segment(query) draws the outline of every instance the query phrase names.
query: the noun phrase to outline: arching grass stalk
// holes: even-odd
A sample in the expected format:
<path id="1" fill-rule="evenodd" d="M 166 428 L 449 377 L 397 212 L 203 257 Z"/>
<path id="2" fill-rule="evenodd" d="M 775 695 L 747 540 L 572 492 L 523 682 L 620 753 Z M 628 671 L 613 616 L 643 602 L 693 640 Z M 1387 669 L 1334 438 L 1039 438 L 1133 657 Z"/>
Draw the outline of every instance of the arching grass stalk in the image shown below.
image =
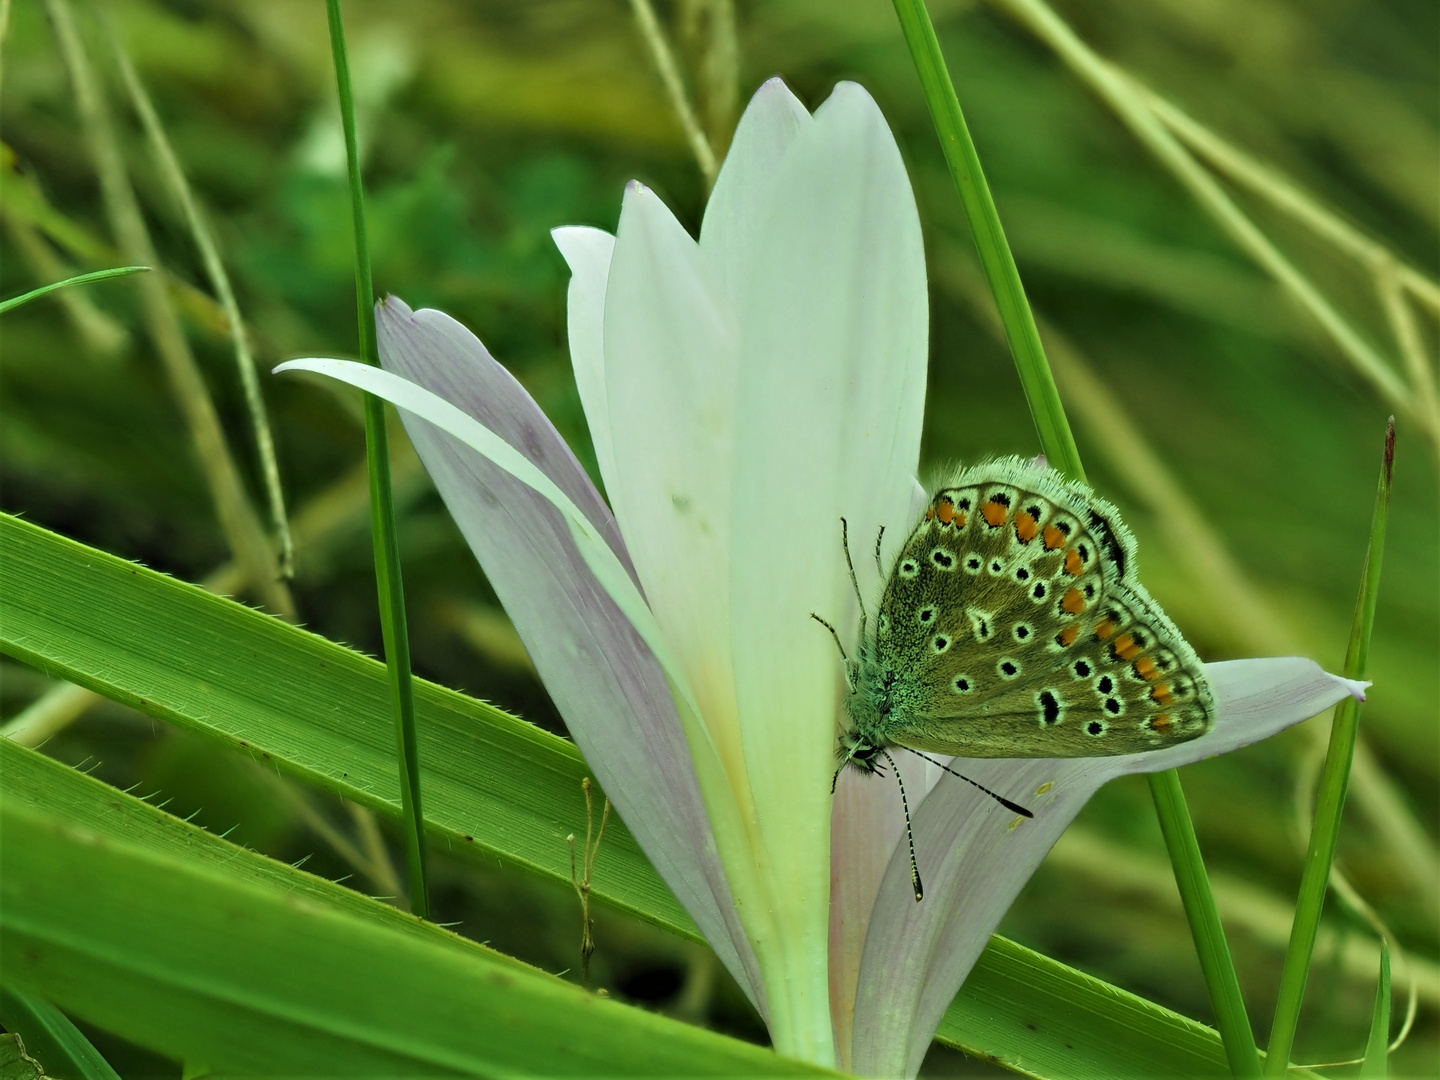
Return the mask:
<path id="1" fill-rule="evenodd" d="M 4 313 L 57 290 L 109 279 L 127 276 L 150 270 L 148 266 L 127 266 L 96 271 L 75 276 L 45 285 L 20 295 L 0 302 L 0 313 Z"/>
<path id="2" fill-rule="evenodd" d="M 384 648 L 395 718 L 400 764 L 400 786 L 407 848 L 411 911 L 423 918 L 429 918 L 429 902 L 425 863 L 424 829 L 408 635 L 390 471 L 384 401 L 368 392 L 365 396 L 365 425 L 371 496 L 371 526 Z M 327 0 L 330 35 L 345 142 L 355 240 L 357 304 L 360 352 L 366 363 L 379 367 L 374 313 L 373 285 L 365 217 L 352 87 L 339 0 Z"/>
<path id="3" fill-rule="evenodd" d="M 1050 465 L 1077 479 L 1085 479 L 1083 467 L 1020 277 L 923 0 L 893 0 L 897 13 L 995 300 L 1042 446 Z M 1177 771 L 1167 770 L 1147 777 L 1233 1075 L 1258 1078 L 1260 1066 L 1253 1033 Z"/>
<path id="4" fill-rule="evenodd" d="M 1353 700 L 1336 705 L 1330 739 L 1321 779 L 1314 821 L 1283 970 L 1268 1050 L 1266 1076 L 1284 1076 L 1293 1046 L 1335 852 L 1358 734 L 1359 703 Z M 1363 680 L 1367 667 L 1387 524 L 1395 441 L 1394 417 L 1387 426 L 1383 460 L 1372 518 L 1371 536 L 1345 660 L 1346 677 Z"/>

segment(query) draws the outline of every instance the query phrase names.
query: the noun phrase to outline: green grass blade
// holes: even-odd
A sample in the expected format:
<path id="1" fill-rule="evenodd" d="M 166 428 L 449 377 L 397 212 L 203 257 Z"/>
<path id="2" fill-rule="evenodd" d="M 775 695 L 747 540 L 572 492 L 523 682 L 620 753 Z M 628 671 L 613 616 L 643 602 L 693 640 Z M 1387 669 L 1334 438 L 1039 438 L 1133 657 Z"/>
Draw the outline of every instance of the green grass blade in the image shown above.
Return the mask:
<path id="1" fill-rule="evenodd" d="M 995 301 L 1041 444 L 1050 465 L 1075 478 L 1086 479 L 1082 462 L 1022 283 L 947 68 L 924 0 L 894 0 L 894 5 Z M 1261 1074 L 1253 1033 L 1177 771 L 1170 770 L 1147 777 L 1208 988 L 1234 1076 L 1254 1077 Z"/>
<path id="2" fill-rule="evenodd" d="M 213 1071 L 277 1075 L 795 1075 L 821 1072 L 763 1049 L 596 996 L 433 928 L 402 929 L 378 911 L 385 905 L 359 897 L 332 905 L 327 895 L 346 891 L 317 879 L 297 896 L 304 873 L 276 863 L 269 882 L 220 862 L 164 851 L 84 826 L 52 797 L 21 801 L 7 791 L 0 803 L 5 840 L 0 888 L 0 955 L 8 981 L 39 990 L 76 1015 L 170 1057 L 205 1063 Z M 237 863 L 267 861 L 198 830 L 191 846 L 223 850 Z M 376 909 L 370 918 L 356 912 L 356 905 Z"/>
<path id="3" fill-rule="evenodd" d="M 0 315 L 60 289 L 126 276 L 151 270 L 149 266 L 125 266 L 86 273 L 48 284 L 15 297 L 0 302 Z"/>
<path id="4" fill-rule="evenodd" d="M 408 632 L 389 459 L 384 401 L 368 393 L 365 397 L 366 442 L 371 484 L 372 534 L 384 648 L 389 671 L 400 766 L 400 789 L 404 816 L 412 912 L 429 918 L 429 899 L 425 860 L 424 818 Z M 355 244 L 357 308 L 361 356 L 366 362 L 379 367 L 371 267 L 351 79 L 339 0 L 326 0 L 330 34 L 346 150 Z"/>
<path id="5" fill-rule="evenodd" d="M 1269 1045 L 1268 1075 L 1282 1075 L 1293 1047 L 1338 839 L 1359 727 L 1360 703 L 1349 697 L 1336 707 L 1319 787 L 1314 820 L 1284 964 Z M 1395 445 L 1394 417 L 1387 425 L 1382 464 L 1372 518 L 1371 533 L 1345 659 L 1344 673 L 1348 678 L 1363 679 L 1366 674 L 1385 543 Z"/>
<path id="6" fill-rule="evenodd" d="M 1380 966 L 1372 1021 L 1363 1062 L 1359 1074 L 1361 1080 L 1384 1080 L 1388 1075 L 1389 1031 L 1391 1007 L 1391 969 L 1389 943 L 1382 938 Z"/>
<path id="7" fill-rule="evenodd" d="M 1085 475 L 1076 444 L 1047 360 L 1036 322 L 947 68 L 924 0 L 893 0 L 948 165 L 963 204 L 981 262 L 995 300 L 1042 446 L 1050 465 L 1081 481 Z"/>
<path id="8" fill-rule="evenodd" d="M 119 1076 L 89 1041 L 66 1016 L 43 998 L 12 985 L 0 986 L 0 1022 L 7 1031 L 21 1035 L 26 1053 L 40 1063 L 47 1075 L 74 1080 L 120 1080 Z M 7 788 L 12 779 L 7 769 L 5 773 Z M 0 751 L 7 744 L 0 739 Z"/>
<path id="9" fill-rule="evenodd" d="M 395 818 L 401 814 L 386 669 L 376 661 L 279 620 L 6 515 L 0 515 L 0 650 L 51 674 L 213 739 L 329 791 Z M 469 697 L 417 679 L 416 704 L 430 841 L 482 859 L 500 859 L 569 886 L 570 868 L 566 835 L 584 827 L 584 762 L 573 744 Z M 1225 1056 L 1214 1031 L 1001 938 L 994 938 L 947 1015 L 939 1039 L 977 1056 L 1018 1061 L 1030 1075 L 1098 1078 L 1112 1075 L 1115 1060 L 1146 1060 L 1145 1075 L 1210 1076 Z M 612 817 L 594 870 L 593 898 L 692 940 L 701 940 L 695 926 L 649 864 L 620 819 Z M 50 770 L 32 786 L 57 791 L 60 773 L 99 787 L 112 797 L 81 823 L 99 832 L 109 823 L 134 843 L 174 845 L 188 858 L 204 857 L 193 830 L 156 833 L 137 810 L 179 824 L 132 799 L 113 804 L 114 791 L 46 761 Z M 8 747 L 0 741 L 0 761 L 8 796 L 20 786 Z M 426 926 L 392 909 L 393 916 L 412 926 Z"/>

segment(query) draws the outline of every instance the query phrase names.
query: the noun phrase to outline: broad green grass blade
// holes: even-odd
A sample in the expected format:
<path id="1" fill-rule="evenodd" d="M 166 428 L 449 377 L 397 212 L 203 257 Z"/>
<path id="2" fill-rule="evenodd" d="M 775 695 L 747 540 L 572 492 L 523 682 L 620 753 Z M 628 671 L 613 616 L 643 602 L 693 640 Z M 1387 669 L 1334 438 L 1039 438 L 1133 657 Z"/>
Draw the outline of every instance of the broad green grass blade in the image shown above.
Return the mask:
<path id="1" fill-rule="evenodd" d="M 143 266 L 128 266 L 86 273 L 48 284 L 15 297 L 0 302 L 0 315 L 59 289 L 86 284 L 148 271 L 151 267 Z"/>
<path id="2" fill-rule="evenodd" d="M 1280 1075 L 1291 1055 L 1336 850 L 1359 729 L 1360 703 L 1348 697 L 1335 708 L 1328 748 L 1320 779 L 1313 827 L 1297 900 L 1270 1037 L 1268 1075 Z M 1372 517 L 1371 533 L 1345 658 L 1344 673 L 1347 678 L 1365 679 L 1385 545 L 1395 447 L 1395 424 L 1392 416 L 1387 425 L 1382 462 Z"/>
<path id="3" fill-rule="evenodd" d="M 7 792 L 0 804 L 5 840 L 0 897 L 0 955 L 8 981 L 39 990 L 76 1015 L 173 1058 L 204 1062 L 212 1071 L 296 1075 L 799 1075 L 820 1071 L 751 1045 L 601 998 L 436 930 L 404 929 L 352 910 L 357 905 L 385 906 L 362 898 L 329 903 L 345 890 L 316 879 L 303 889 L 304 872 L 276 864 L 269 876 L 236 871 L 217 857 L 193 858 L 194 847 L 227 848 L 230 860 L 242 864 L 264 859 L 197 830 L 188 854 L 156 849 L 86 827 L 50 799 L 23 802 Z"/>
<path id="4" fill-rule="evenodd" d="M 1389 1030 L 1391 1007 L 1391 976 L 1390 953 L 1388 942 L 1382 939 L 1379 975 L 1371 1026 L 1364 1058 L 1360 1071 L 1360 1080 L 1384 1080 L 1388 1075 Z"/>
<path id="5" fill-rule="evenodd" d="M 1086 475 L 1024 288 L 924 0 L 894 0 L 895 9 L 995 301 L 1041 444 L 1050 466 L 1082 481 Z M 1147 776 L 1204 976 L 1233 1073 L 1236 1077 L 1259 1077 L 1260 1065 L 1251 1025 L 1177 771 L 1169 770 Z"/>
<path id="6" fill-rule="evenodd" d="M 241 750 L 304 780 L 396 818 L 400 812 L 385 668 L 374 660 L 269 616 L 5 515 L 0 515 L 0 650 L 61 678 Z M 416 702 L 430 842 L 509 862 L 568 885 L 571 876 L 566 835 L 584 827 L 583 760 L 572 744 L 471 698 L 417 679 Z M 939 1039 L 977 1056 L 1001 1058 L 1038 1077 L 1108 1077 L 1116 1060 L 1141 1059 L 1152 1075 L 1208 1075 L 1205 1062 L 1224 1058 L 1215 1032 L 1041 955 L 996 937 L 948 1014 Z M 618 819 L 612 819 L 594 871 L 594 898 L 697 941 L 700 935 Z M 195 830 L 156 832 L 126 818 L 140 811 L 173 820 L 131 799 L 128 810 L 81 820 L 98 832 L 108 818 L 133 842 L 196 857 Z M 9 789 L 15 773 L 8 757 L 0 757 Z"/>
<path id="7" fill-rule="evenodd" d="M 384 401 L 368 393 L 365 397 L 365 431 L 371 490 L 371 524 L 383 644 L 390 679 L 409 874 L 411 910 L 422 917 L 429 916 L 421 774 L 408 632 L 390 466 Z M 340 0 L 327 0 L 327 12 L 345 145 L 354 232 L 358 326 L 361 355 L 367 364 L 379 367 L 372 278 L 355 112 Z"/>
<path id="8" fill-rule="evenodd" d="M 41 997 L 11 985 L 0 986 L 0 1022 L 7 1031 L 21 1036 L 26 1054 L 39 1063 L 47 1075 L 72 1080 L 120 1080 L 119 1076 L 89 1041 L 63 1013 Z M 0 761 L 8 762 L 8 740 L 0 740 Z M 8 768 L 0 767 L 5 777 L 7 797 L 14 779 Z M 28 753 L 17 749 L 11 753 Z"/>

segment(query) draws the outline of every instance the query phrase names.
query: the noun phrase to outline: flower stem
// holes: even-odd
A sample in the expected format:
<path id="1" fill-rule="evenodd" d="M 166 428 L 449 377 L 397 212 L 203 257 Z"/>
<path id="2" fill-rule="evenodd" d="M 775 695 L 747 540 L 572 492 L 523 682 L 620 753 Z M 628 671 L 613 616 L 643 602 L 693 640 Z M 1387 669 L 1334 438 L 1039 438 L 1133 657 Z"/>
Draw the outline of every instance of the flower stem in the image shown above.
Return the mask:
<path id="1" fill-rule="evenodd" d="M 411 912 L 428 919 L 429 906 L 419 768 L 408 635 L 389 460 L 384 400 L 367 393 L 365 397 L 365 424 L 371 498 L 371 523 L 383 641 L 393 703 L 400 763 L 400 785 L 408 860 Z M 346 149 L 355 241 L 358 324 L 361 356 L 366 362 L 379 367 L 372 283 L 352 89 L 339 0 L 327 0 L 329 26 Z"/>
<path id="2" fill-rule="evenodd" d="M 1316 811 L 1285 959 L 1268 1049 L 1266 1076 L 1284 1076 L 1291 1055 L 1336 847 L 1358 734 L 1360 703 L 1349 696 L 1336 707 L 1320 783 Z M 1395 429 L 1393 416 L 1387 426 L 1383 461 L 1372 517 L 1371 535 L 1345 659 L 1344 674 L 1349 679 L 1365 678 L 1386 534 L 1394 451 Z"/>
<path id="3" fill-rule="evenodd" d="M 894 0 L 894 5 L 997 306 L 1043 450 L 1051 466 L 1084 481 L 1084 469 L 1019 274 L 923 0 Z M 1170 770 L 1150 775 L 1151 790 L 1233 1075 L 1259 1077 L 1260 1064 L 1239 984 L 1177 772 Z"/>

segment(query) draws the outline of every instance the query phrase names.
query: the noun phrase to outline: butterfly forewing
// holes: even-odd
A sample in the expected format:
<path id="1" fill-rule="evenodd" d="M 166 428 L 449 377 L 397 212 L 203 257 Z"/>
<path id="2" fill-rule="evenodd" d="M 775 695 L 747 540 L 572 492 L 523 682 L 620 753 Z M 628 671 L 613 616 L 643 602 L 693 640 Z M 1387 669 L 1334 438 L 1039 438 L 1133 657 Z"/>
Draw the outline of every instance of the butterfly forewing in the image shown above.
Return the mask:
<path id="1" fill-rule="evenodd" d="M 892 703 L 883 734 L 888 740 L 922 750 L 962 756 L 1100 756 L 1149 750 L 1195 738 L 1209 728 L 1214 709 L 1198 658 L 1134 577 L 1134 545 L 1113 508 L 1082 488 L 1014 460 L 968 470 L 938 492 L 896 561 L 884 591 L 871 647 Z"/>

